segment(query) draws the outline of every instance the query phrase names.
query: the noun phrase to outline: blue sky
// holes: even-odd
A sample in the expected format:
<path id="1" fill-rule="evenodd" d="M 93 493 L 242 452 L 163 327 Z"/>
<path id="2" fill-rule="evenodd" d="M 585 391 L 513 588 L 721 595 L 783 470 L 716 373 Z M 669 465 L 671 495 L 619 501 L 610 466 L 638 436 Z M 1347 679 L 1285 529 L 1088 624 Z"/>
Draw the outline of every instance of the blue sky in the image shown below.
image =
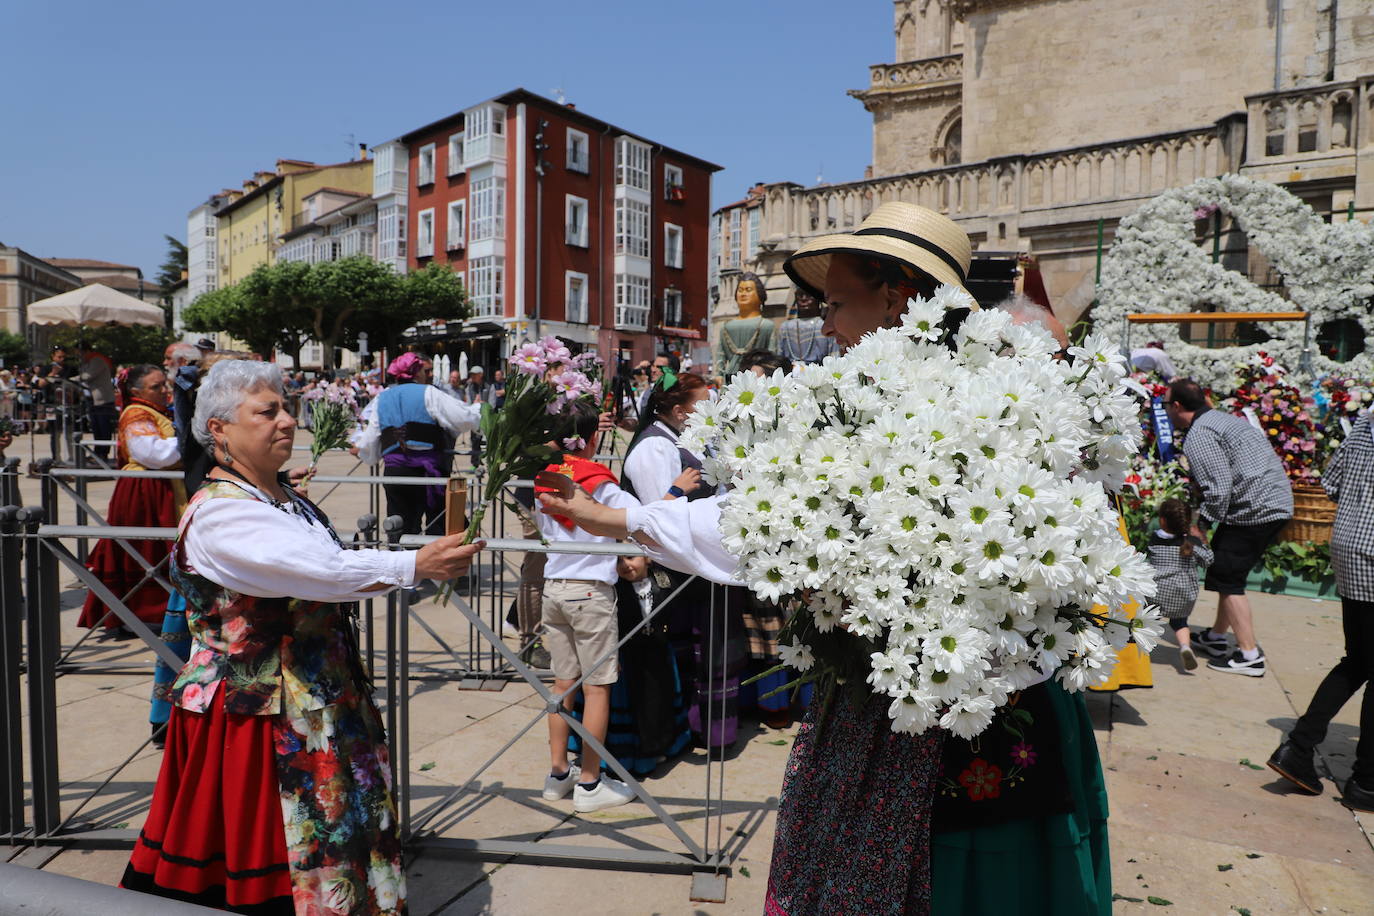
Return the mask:
<path id="1" fill-rule="evenodd" d="M 735 0 L 731 2 L 465 2 L 396 4 L 380 2 L 152 2 L 148 0 L 18 0 L 5 5 L 6 43 L 0 64 L 0 240 L 42 257 L 87 257 L 138 265 L 151 277 L 165 254 L 164 233 L 184 239 L 186 213 L 219 187 L 232 186 L 281 157 L 330 162 L 350 158 L 350 139 L 372 145 L 516 86 L 549 96 L 559 87 L 582 111 L 724 166 L 713 187 L 716 206 L 739 198 L 754 181 L 792 180 L 812 185 L 821 169 L 827 182 L 859 178 L 871 155 L 871 117 L 844 90 L 866 86 L 868 65 L 892 60 L 892 4 L 883 0 Z"/>

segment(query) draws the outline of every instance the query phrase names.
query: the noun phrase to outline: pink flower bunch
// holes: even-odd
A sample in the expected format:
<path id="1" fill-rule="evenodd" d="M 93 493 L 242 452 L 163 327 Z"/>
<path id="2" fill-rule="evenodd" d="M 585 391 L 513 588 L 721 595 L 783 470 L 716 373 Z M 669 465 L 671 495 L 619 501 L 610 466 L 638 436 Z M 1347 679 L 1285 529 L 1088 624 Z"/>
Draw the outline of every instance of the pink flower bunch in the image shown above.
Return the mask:
<path id="1" fill-rule="evenodd" d="M 563 438 L 562 443 L 565 452 L 575 452 L 583 449 L 586 445 L 586 440 L 580 437 L 575 436 L 568 438 Z"/>
<path id="2" fill-rule="evenodd" d="M 547 352 L 539 343 L 526 343 L 516 350 L 509 359 L 509 363 L 513 370 L 529 376 L 542 376 L 548 368 Z"/>
<path id="3" fill-rule="evenodd" d="M 584 398 L 599 400 L 601 395 L 601 385 L 579 370 L 567 368 L 547 380 L 556 393 L 555 399 L 548 405 L 547 410 L 551 415 L 560 413 L 569 405 Z"/>

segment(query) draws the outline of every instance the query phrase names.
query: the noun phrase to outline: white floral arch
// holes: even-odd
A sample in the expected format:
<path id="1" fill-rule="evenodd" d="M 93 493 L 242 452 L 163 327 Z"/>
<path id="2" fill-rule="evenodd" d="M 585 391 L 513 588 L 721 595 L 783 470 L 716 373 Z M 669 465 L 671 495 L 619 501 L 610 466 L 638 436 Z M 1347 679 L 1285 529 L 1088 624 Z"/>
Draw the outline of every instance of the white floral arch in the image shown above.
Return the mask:
<path id="1" fill-rule="evenodd" d="M 1158 196 L 1121 221 L 1113 244 L 1104 261 L 1094 321 L 1100 332 L 1116 335 L 1128 313 L 1172 313 L 1196 311 L 1208 303 L 1223 312 L 1306 311 L 1312 315 L 1312 369 L 1318 376 L 1334 373 L 1364 377 L 1374 376 L 1374 354 L 1368 350 L 1341 364 L 1318 354 L 1315 340 L 1318 330 L 1331 319 L 1352 318 L 1359 322 L 1369 343 L 1374 347 L 1374 229 L 1359 221 L 1327 223 L 1303 201 L 1277 185 L 1230 174 L 1215 178 L 1206 178 Z M 1149 334 L 1162 340 L 1180 372 L 1214 388 L 1229 389 L 1235 365 L 1262 348 L 1292 369 L 1298 369 L 1303 355 L 1304 327 L 1302 322 L 1262 322 L 1258 325 L 1274 339 L 1263 344 L 1207 349 L 1183 342 L 1177 325 L 1153 325 Z M 1195 212 L 1214 205 L 1232 217 L 1283 278 L 1290 300 L 1256 286 L 1248 278 L 1211 261 L 1209 253 L 1194 243 Z"/>

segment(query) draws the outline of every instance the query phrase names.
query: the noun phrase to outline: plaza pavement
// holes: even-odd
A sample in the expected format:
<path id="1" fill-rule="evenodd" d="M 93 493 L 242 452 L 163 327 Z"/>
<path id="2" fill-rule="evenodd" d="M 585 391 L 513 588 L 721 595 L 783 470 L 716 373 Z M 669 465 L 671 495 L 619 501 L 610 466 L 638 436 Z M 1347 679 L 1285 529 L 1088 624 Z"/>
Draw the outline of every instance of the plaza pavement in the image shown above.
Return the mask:
<path id="1" fill-rule="evenodd" d="M 1208 671 L 1183 674 L 1173 647 L 1160 647 L 1152 658 L 1155 688 L 1089 697 L 1110 792 L 1115 913 L 1367 914 L 1374 911 L 1374 815 L 1356 815 L 1339 805 L 1332 782 L 1318 799 L 1296 795 L 1262 765 L 1339 652 L 1341 633 L 1338 603 L 1261 594 L 1254 597 L 1257 627 L 1269 660 L 1269 675 L 1255 680 Z M 575 912 L 614 914 L 760 914 L 781 774 L 795 728 L 776 732 L 746 719 L 737 748 L 725 762 L 720 837 L 733 864 L 725 903 L 691 903 L 688 875 L 554 866 L 519 858 L 477 863 L 431 852 L 409 864 L 410 908 L 414 916 Z M 682 851 L 674 836 L 639 803 L 587 816 L 573 815 L 569 802 L 546 803 L 539 795 L 547 765 L 543 722 L 535 724 L 458 803 L 444 810 L 432 825 L 443 836 Z M 413 625 L 410 638 L 418 675 L 412 683 L 411 775 L 417 812 L 449 791 L 537 714 L 541 705 L 529 685 L 512 682 L 499 691 L 464 690 L 441 675 L 452 667 L 433 639 Z M 57 679 L 64 816 L 147 737 L 148 667 L 137 673 L 73 673 Z M 140 825 L 161 756 L 146 747 L 77 818 L 106 827 Z M 645 784 L 701 843 L 707 758 L 698 750 L 661 767 Z M 128 856 L 125 850 L 8 851 L 14 861 L 106 884 L 117 882 Z M 1343 782 L 1352 764 L 1358 717 L 1358 697 L 1342 711 L 1321 751 L 1323 772 Z M 470 631 L 452 609 L 440 609 L 430 600 L 417 607 L 424 619 L 452 646 L 466 646 Z M 367 508 L 365 487 L 342 488 L 323 503 L 345 533 Z M 97 642 L 87 657 L 91 662 L 141 661 L 149 654 L 129 643 Z M 80 635 L 74 624 L 83 592 L 64 574 L 62 625 L 65 645 Z M 341 455 L 326 457 L 321 473 L 345 473 L 354 461 Z M 92 504 L 104 507 L 112 484 L 92 485 Z M 1209 621 L 1214 599 L 1204 593 L 1195 621 Z M 24 479 L 20 488 L 29 502 L 37 501 L 37 483 Z M 28 455 L 28 439 L 19 440 L 10 453 Z"/>

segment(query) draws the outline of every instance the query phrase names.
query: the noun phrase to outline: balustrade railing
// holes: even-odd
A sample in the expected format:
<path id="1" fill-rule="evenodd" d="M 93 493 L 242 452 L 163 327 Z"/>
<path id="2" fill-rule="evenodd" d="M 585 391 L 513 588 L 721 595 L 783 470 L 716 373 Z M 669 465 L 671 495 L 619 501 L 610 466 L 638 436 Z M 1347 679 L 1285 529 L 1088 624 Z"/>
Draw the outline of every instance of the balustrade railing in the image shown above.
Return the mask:
<path id="1" fill-rule="evenodd" d="M 1355 148 L 1374 137 L 1370 105 L 1374 95 L 1374 77 L 1351 80 L 1247 96 L 1247 161 L 1252 164 L 1269 160 L 1336 155 L 1353 155 Z"/>
<path id="2" fill-rule="evenodd" d="M 1090 146 L 957 165 L 839 185 L 802 188 L 795 185 L 777 185 L 768 189 L 762 237 L 792 247 L 813 236 L 853 230 L 877 205 L 895 200 L 920 204 L 958 219 L 1059 208 L 1108 201 L 1144 198 L 1203 177 L 1234 170 L 1239 165 L 1232 121 L 1228 120 L 1215 126 Z"/>

